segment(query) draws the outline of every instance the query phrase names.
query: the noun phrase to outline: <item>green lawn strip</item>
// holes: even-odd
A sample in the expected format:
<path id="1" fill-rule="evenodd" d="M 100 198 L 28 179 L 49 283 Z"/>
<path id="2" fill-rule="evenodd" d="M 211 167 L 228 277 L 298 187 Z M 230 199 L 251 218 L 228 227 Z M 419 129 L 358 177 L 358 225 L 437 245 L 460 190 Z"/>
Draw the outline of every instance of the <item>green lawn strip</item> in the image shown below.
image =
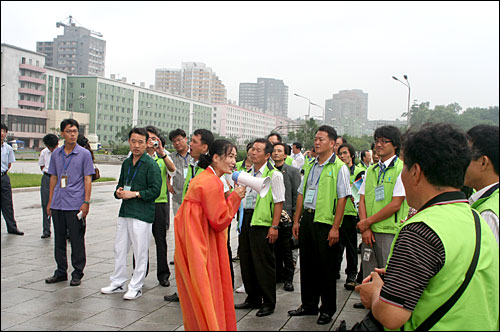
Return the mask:
<path id="1" fill-rule="evenodd" d="M 12 188 L 36 187 L 41 186 L 41 180 L 42 174 L 15 173 L 8 172 L 10 179 Z M 116 179 L 112 177 L 102 177 L 95 182 L 115 181 Z"/>

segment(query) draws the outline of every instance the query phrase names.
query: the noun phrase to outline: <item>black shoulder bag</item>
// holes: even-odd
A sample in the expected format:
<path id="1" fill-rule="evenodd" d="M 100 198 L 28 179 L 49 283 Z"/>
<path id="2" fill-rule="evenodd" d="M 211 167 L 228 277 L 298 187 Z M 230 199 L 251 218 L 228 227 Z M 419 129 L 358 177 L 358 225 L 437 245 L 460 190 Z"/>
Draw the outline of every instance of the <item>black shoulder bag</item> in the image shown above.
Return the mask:
<path id="1" fill-rule="evenodd" d="M 429 331 L 453 306 L 458 300 L 468 286 L 476 269 L 478 262 L 480 252 L 481 234 L 481 229 L 479 216 L 476 211 L 472 210 L 473 216 L 474 216 L 476 237 L 475 249 L 472 261 L 469 267 L 464 280 L 462 284 L 454 294 L 450 298 L 450 299 L 443 304 L 422 323 L 416 328 L 416 331 Z M 384 329 L 382 325 L 374 317 L 371 311 L 364 317 L 362 321 L 354 325 L 351 331 L 383 331 Z M 337 330 L 340 331 L 345 330 L 345 322 L 343 321 Z"/>

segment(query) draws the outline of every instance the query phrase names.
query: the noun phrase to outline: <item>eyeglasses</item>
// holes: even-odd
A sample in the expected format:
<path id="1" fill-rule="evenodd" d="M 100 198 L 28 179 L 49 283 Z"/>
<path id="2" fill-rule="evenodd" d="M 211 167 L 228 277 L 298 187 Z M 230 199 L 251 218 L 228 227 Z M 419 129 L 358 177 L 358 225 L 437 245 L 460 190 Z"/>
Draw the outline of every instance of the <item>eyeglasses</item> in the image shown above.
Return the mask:
<path id="1" fill-rule="evenodd" d="M 76 130 L 65 130 L 64 132 L 68 134 L 78 134 L 78 130 L 74 129 Z"/>
<path id="2" fill-rule="evenodd" d="M 391 142 L 392 144 L 392 141 L 391 140 L 387 140 L 379 139 L 380 140 L 375 140 L 374 143 L 375 145 L 380 144 L 384 145 Z"/>

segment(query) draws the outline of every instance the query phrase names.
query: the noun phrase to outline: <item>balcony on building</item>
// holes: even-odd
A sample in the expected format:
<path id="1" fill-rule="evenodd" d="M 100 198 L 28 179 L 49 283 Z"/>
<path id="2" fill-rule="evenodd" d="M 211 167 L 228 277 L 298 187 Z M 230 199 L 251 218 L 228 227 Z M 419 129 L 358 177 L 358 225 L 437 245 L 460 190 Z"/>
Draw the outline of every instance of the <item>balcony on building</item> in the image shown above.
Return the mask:
<path id="1" fill-rule="evenodd" d="M 34 72 L 45 73 L 47 69 L 39 67 L 32 65 L 26 64 L 22 64 L 22 62 L 19 66 L 20 69 L 24 69 L 34 71 Z"/>
<path id="2" fill-rule="evenodd" d="M 45 80 L 37 78 L 26 76 L 19 76 L 19 81 L 29 82 L 34 83 L 41 84 L 45 84 Z"/>
<path id="3" fill-rule="evenodd" d="M 18 105 L 21 106 L 35 107 L 40 108 L 44 108 L 45 106 L 46 105 L 42 102 L 32 101 L 22 100 L 18 100 Z"/>
<path id="4" fill-rule="evenodd" d="M 41 96 L 45 96 L 45 91 L 32 89 L 24 88 L 19 88 L 18 91 L 19 93 L 32 95 Z"/>

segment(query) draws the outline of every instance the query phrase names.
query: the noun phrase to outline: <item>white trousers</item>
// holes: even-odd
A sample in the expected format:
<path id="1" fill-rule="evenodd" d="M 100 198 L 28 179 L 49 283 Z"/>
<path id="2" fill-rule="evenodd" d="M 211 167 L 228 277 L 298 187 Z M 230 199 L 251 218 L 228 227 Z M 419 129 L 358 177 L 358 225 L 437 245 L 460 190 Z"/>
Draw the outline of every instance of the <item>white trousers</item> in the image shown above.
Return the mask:
<path id="1" fill-rule="evenodd" d="M 146 273 L 148 258 L 148 250 L 152 234 L 152 223 L 148 223 L 137 219 L 118 217 L 118 221 L 117 225 L 114 251 L 115 257 L 115 268 L 113 273 L 110 278 L 111 284 L 116 287 L 124 285 L 128 281 L 127 272 L 127 257 L 131 244 L 135 259 L 135 267 L 132 277 L 128 286 L 128 290 L 135 291 L 142 289 Z"/>

